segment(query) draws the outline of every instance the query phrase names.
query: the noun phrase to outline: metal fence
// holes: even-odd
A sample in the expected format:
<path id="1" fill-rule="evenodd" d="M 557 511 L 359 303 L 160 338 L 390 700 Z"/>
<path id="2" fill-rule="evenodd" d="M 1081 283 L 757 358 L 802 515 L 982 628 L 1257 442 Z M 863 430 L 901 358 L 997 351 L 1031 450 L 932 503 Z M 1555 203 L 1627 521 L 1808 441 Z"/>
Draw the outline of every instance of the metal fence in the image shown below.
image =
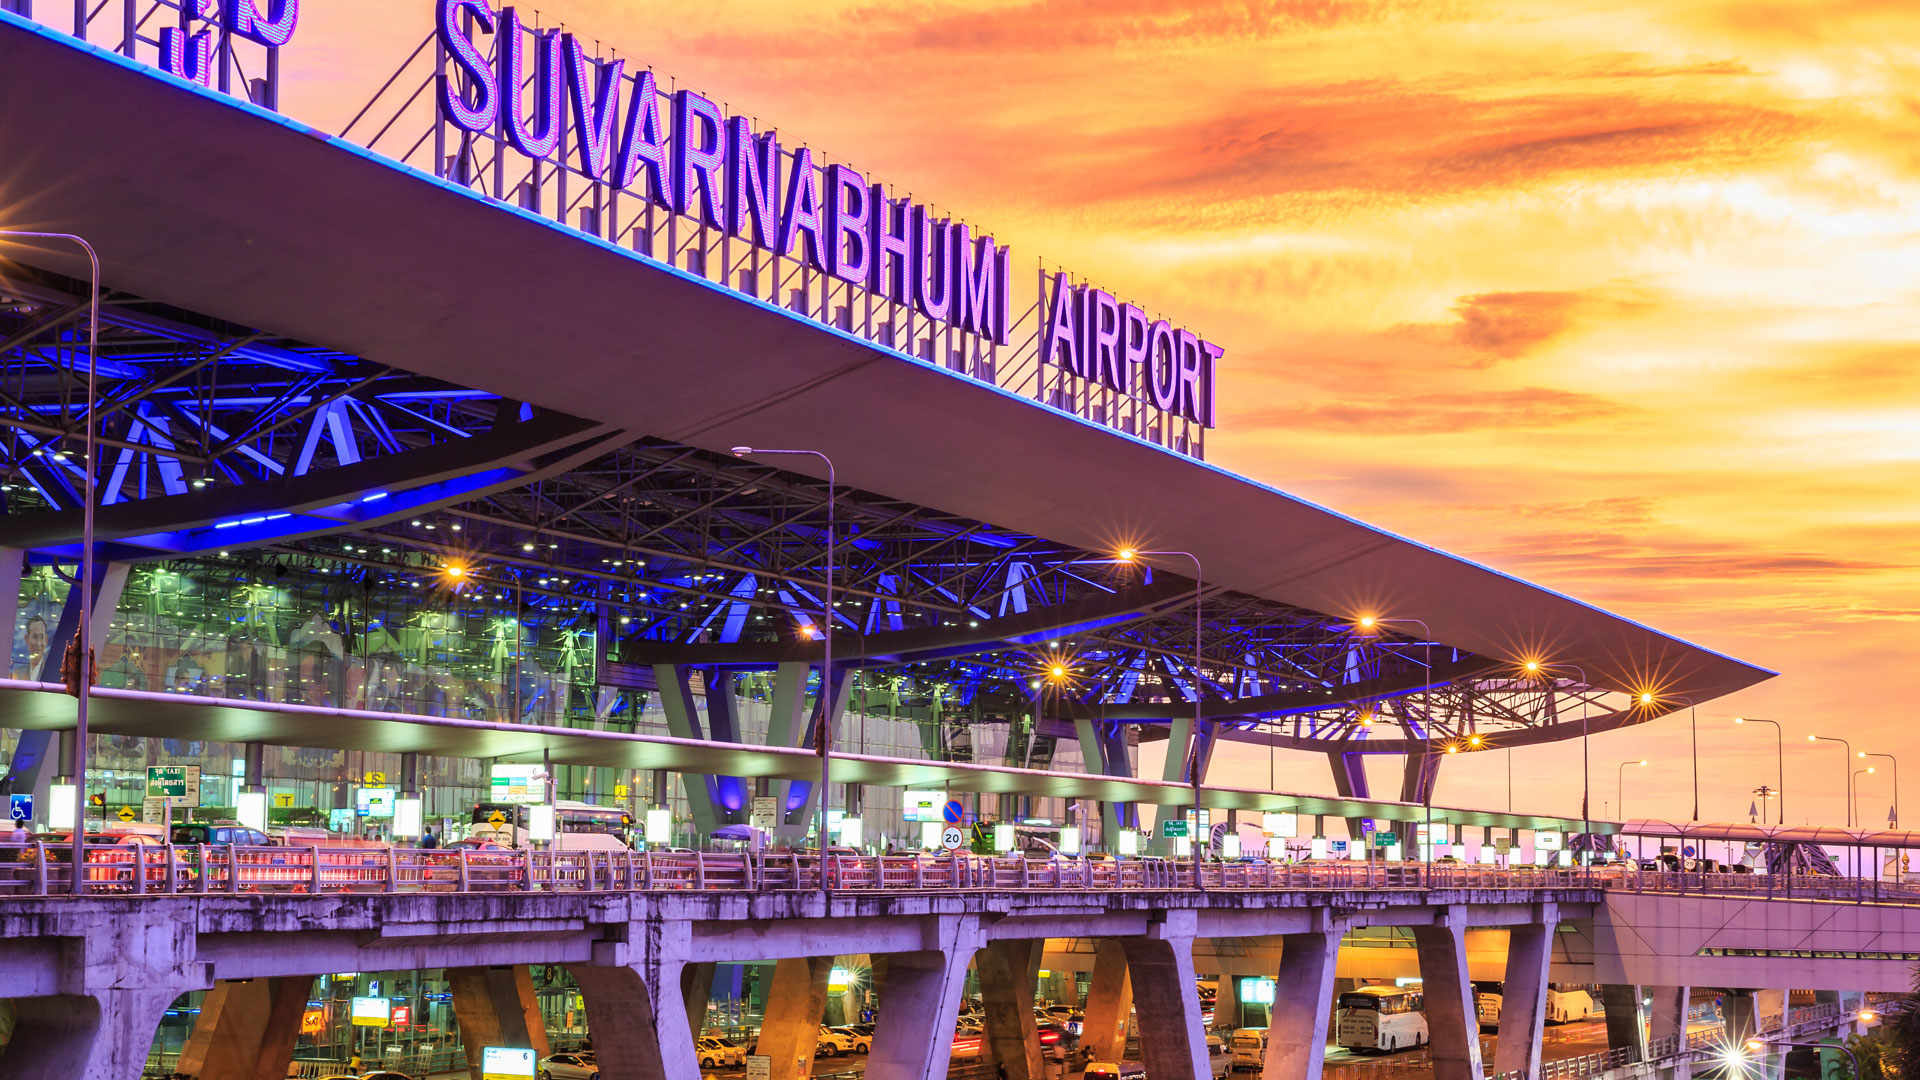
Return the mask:
<path id="1" fill-rule="evenodd" d="M 1055 857 L 1044 859 L 963 855 L 859 855 L 775 854 L 377 848 L 263 847 L 115 843 L 86 845 L 84 870 L 86 892 L 115 895 L 566 891 L 571 892 L 800 891 L 830 889 L 863 892 L 1177 891 L 1194 888 L 1194 866 L 1182 860 Z M 1449 889 L 1561 889 L 1594 887 L 1598 880 L 1592 870 L 1543 868 L 1509 869 L 1460 865 L 1212 863 L 1201 868 L 1202 889 L 1227 891 L 1419 891 Z M 47 896 L 73 893 L 72 862 L 67 846 L 38 843 L 0 846 L 0 896 Z"/>

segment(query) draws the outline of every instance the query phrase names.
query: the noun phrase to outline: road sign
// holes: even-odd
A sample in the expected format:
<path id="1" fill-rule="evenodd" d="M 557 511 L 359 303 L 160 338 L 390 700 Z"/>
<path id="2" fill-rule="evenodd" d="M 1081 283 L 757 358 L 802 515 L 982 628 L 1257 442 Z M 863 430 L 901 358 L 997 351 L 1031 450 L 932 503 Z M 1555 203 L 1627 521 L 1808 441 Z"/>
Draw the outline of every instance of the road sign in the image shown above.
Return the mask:
<path id="1" fill-rule="evenodd" d="M 1390 830 L 1384 830 L 1373 834 L 1375 847 L 1380 848 L 1385 848 L 1397 846 L 1399 841 L 1397 834 Z"/>
<path id="2" fill-rule="evenodd" d="M 963 823 L 965 819 L 965 808 L 962 802 L 953 798 L 945 803 L 942 812 L 946 823 L 956 825 Z"/>
<path id="3" fill-rule="evenodd" d="M 1376 832 L 1376 827 L 1375 820 L 1371 818 L 1363 818 L 1361 821 L 1361 832 L 1364 834 Z"/>
<path id="4" fill-rule="evenodd" d="M 1687 845 L 1683 847 L 1682 851 L 1683 857 L 1692 858 L 1696 855 L 1696 848 L 1692 845 Z"/>
<path id="5" fill-rule="evenodd" d="M 364 776 L 364 783 L 368 785 L 384 785 L 386 782 L 386 774 L 382 771 L 367 771 Z"/>
<path id="6" fill-rule="evenodd" d="M 33 795 L 29 793 L 16 793 L 9 796 L 9 808 L 11 820 L 15 822 L 28 822 L 32 820 L 34 809 Z"/>
<path id="7" fill-rule="evenodd" d="M 531 1080 L 535 1075 L 537 1056 L 531 1048 L 483 1047 L 482 1074 L 483 1080 Z"/>
<path id="8" fill-rule="evenodd" d="M 1164 839 L 1183 838 L 1189 836 L 1189 823 L 1184 819 L 1172 819 L 1161 822 L 1161 834 Z"/>
<path id="9" fill-rule="evenodd" d="M 127 805 L 123 805 L 118 812 L 118 817 L 121 822 L 132 822 L 137 815 L 133 808 Z"/>
<path id="10" fill-rule="evenodd" d="M 276 793 L 274 796 L 274 803 L 276 807 L 285 808 L 291 808 L 294 804 L 294 795 L 291 793 Z"/>
<path id="11" fill-rule="evenodd" d="M 776 829 L 780 823 L 779 796 L 756 796 L 751 807 L 750 823 L 753 828 L 769 831 Z"/>
<path id="12" fill-rule="evenodd" d="M 1494 846 L 1497 852 L 1504 854 L 1508 853 L 1511 849 L 1513 845 L 1512 839 L 1508 837 L 1501 837 L 1494 840 Z"/>
<path id="13" fill-rule="evenodd" d="M 490 812 L 487 819 L 488 823 L 494 825 L 501 825 L 506 823 L 506 815 L 502 811 L 495 809 Z"/>
<path id="14" fill-rule="evenodd" d="M 956 824 L 950 824 L 944 827 L 941 836 L 942 847 L 951 853 L 958 850 L 965 844 L 965 836 L 963 830 Z"/>
<path id="15" fill-rule="evenodd" d="M 629 790 L 627 784 L 616 784 L 614 788 L 614 798 L 622 800 L 628 798 Z"/>
<path id="16" fill-rule="evenodd" d="M 745 1058 L 745 1080 L 770 1080 L 771 1072 L 771 1057 L 766 1055 L 750 1055 Z"/>
<path id="17" fill-rule="evenodd" d="M 198 807 L 201 803 L 201 768 L 196 765 L 182 766 L 149 766 L 146 771 L 146 797 L 166 800 L 169 805 Z"/>

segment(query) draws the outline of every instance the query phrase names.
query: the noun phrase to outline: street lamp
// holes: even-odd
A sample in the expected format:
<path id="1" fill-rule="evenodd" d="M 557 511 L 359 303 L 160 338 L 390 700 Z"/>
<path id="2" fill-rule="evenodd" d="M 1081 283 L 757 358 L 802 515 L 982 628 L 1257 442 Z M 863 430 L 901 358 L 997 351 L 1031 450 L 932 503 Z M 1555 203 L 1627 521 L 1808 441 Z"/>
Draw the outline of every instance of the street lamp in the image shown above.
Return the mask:
<path id="1" fill-rule="evenodd" d="M 823 648 L 820 697 L 821 707 L 821 726 L 818 735 L 818 751 L 821 772 L 818 817 L 821 887 L 822 893 L 830 893 L 831 889 L 827 867 L 829 841 L 828 810 L 832 729 L 836 704 L 831 672 L 834 613 L 836 469 L 833 460 L 823 452 L 809 449 L 775 449 L 735 446 L 731 450 L 735 457 L 766 455 L 812 456 L 823 462 L 827 470 L 827 479 L 824 608 L 822 636 Z"/>
<path id="2" fill-rule="evenodd" d="M 1589 720 L 1586 700 L 1583 694 L 1582 701 L 1582 808 L 1583 835 L 1590 831 L 1590 811 Z M 1529 658 L 1522 667 L 1529 675 L 1548 674 L 1550 694 L 1556 681 L 1550 673 L 1548 666 Z M 1579 673 L 1583 686 L 1591 687 L 1591 680 L 1582 667 L 1574 664 L 1560 664 L 1555 666 L 1567 668 Z M 1652 694 L 1643 692 L 1637 699 L 1642 706 L 1652 704 Z"/>
<path id="3" fill-rule="evenodd" d="M 1425 677 L 1422 689 L 1422 703 L 1426 748 L 1423 752 L 1421 772 L 1426 833 L 1426 861 L 1431 863 L 1432 849 L 1432 806 L 1433 790 L 1437 783 L 1437 771 L 1430 781 L 1427 776 L 1427 757 L 1431 755 L 1433 720 L 1431 704 L 1431 692 L 1433 680 L 1432 657 L 1432 631 L 1424 620 L 1414 617 L 1399 617 L 1387 620 L 1371 614 L 1363 614 L 1355 620 L 1355 626 L 1363 632 L 1371 633 L 1381 624 L 1387 622 L 1405 622 L 1419 625 L 1426 640 L 1423 644 Z"/>
<path id="4" fill-rule="evenodd" d="M 1616 809 L 1621 821 L 1625 822 L 1626 818 L 1624 812 L 1624 768 L 1631 766 L 1647 766 L 1649 763 L 1647 759 L 1621 762 L 1617 770 Z"/>
<path id="5" fill-rule="evenodd" d="M 1203 567 L 1197 555 L 1187 551 L 1141 551 L 1131 548 L 1122 548 L 1116 554 L 1119 561 L 1133 565 L 1144 557 L 1155 556 L 1184 557 L 1192 562 L 1195 574 L 1194 607 L 1194 654 L 1192 675 L 1194 699 L 1194 722 L 1191 736 L 1188 765 L 1197 834 L 1201 789 L 1200 752 L 1202 733 L 1204 698 L 1201 681 L 1202 647 L 1202 631 Z M 1201 838 L 1197 835 L 1191 838 L 1195 889 L 1203 889 Z"/>
<path id="6" fill-rule="evenodd" d="M 1858 758 L 1884 758 L 1892 762 L 1892 780 L 1893 794 L 1891 827 L 1898 828 L 1899 791 L 1898 778 L 1897 759 L 1894 755 L 1886 753 L 1871 753 L 1862 751 L 1858 753 Z"/>
<path id="7" fill-rule="evenodd" d="M 1776 730 L 1776 749 L 1777 781 L 1775 791 L 1780 803 L 1779 823 L 1784 825 L 1784 774 L 1783 729 L 1778 722 L 1759 718 L 1735 717 L 1733 722 L 1737 725 L 1752 723 L 1761 723 L 1773 726 Z"/>
<path id="8" fill-rule="evenodd" d="M 1810 743 L 1822 741 L 1838 743 L 1845 749 L 1847 757 L 1851 758 L 1853 753 L 1849 742 L 1844 738 L 1821 736 L 1810 734 L 1806 737 Z M 1846 796 L 1847 802 L 1847 826 L 1851 828 L 1853 824 L 1852 813 L 1852 777 L 1850 772 L 1847 776 Z"/>
<path id="9" fill-rule="evenodd" d="M 76 815 L 72 838 L 72 891 L 76 894 L 86 893 L 84 845 L 87 803 L 88 710 L 93 669 L 90 630 L 93 596 L 95 472 L 95 412 L 100 295 L 100 264 L 96 251 L 86 239 L 71 233 L 22 230 L 0 230 L 0 238 L 57 240 L 72 243 L 84 252 L 89 262 L 91 277 L 86 411 L 84 421 L 83 530 L 80 575 L 80 618 L 76 632 L 79 669 L 74 757 L 74 776 L 76 787 Z"/>
<path id="10" fill-rule="evenodd" d="M 1849 797 L 1849 807 L 1850 819 L 1858 819 L 1857 804 L 1857 781 L 1859 776 L 1873 774 L 1876 770 L 1871 766 L 1867 768 L 1852 771 L 1850 778 Z"/>

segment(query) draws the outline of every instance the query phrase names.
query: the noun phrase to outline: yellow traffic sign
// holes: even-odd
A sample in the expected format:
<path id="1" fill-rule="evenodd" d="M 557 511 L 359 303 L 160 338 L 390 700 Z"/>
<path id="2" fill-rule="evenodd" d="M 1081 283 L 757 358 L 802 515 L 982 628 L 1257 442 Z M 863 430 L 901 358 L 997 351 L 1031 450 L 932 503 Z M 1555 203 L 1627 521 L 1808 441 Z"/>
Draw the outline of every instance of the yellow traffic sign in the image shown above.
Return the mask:
<path id="1" fill-rule="evenodd" d="M 118 812 L 119 819 L 124 822 L 133 822 L 137 816 L 136 811 L 130 806 L 122 806 Z"/>
<path id="2" fill-rule="evenodd" d="M 386 774 L 382 771 L 367 771 L 365 774 L 365 783 L 369 785 L 384 785 L 386 781 Z"/>
<path id="3" fill-rule="evenodd" d="M 294 795 L 291 793 L 276 793 L 274 796 L 275 806 L 282 808 L 291 808 L 294 804 Z"/>
<path id="4" fill-rule="evenodd" d="M 488 823 L 495 825 L 500 825 L 505 823 L 507 819 L 504 813 L 499 810 L 492 810 L 488 817 Z"/>
<path id="5" fill-rule="evenodd" d="M 615 798 L 620 799 L 625 799 L 628 795 L 628 786 L 625 784 L 616 784 L 614 792 Z"/>

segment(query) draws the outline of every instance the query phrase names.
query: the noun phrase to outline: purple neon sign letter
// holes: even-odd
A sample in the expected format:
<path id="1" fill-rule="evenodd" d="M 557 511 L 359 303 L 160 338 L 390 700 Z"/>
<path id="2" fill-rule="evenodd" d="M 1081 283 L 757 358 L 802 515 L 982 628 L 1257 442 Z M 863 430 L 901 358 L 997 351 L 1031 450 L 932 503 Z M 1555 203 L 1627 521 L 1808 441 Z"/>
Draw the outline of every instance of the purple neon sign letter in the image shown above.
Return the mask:
<path id="1" fill-rule="evenodd" d="M 872 209 L 868 185 L 858 171 L 836 163 L 828 168 L 827 221 L 826 225 L 829 272 L 851 284 L 864 284 L 868 276 L 870 260 L 869 219 Z"/>
<path id="2" fill-rule="evenodd" d="M 607 171 L 612 149 L 624 69 L 624 59 L 601 64 L 588 55 L 575 35 L 565 34 L 562 47 L 566 56 L 580 166 L 581 170 L 593 179 L 601 179 Z"/>
<path id="3" fill-rule="evenodd" d="M 778 201 L 781 155 L 776 133 L 770 132 L 756 136 L 747 117 L 733 116 L 728 125 L 726 206 L 727 228 L 734 235 L 749 239 L 758 246 L 771 247 L 779 228 Z"/>
<path id="4" fill-rule="evenodd" d="M 647 198 L 660 207 L 672 209 L 673 205 L 668 193 L 666 150 L 662 140 L 659 122 L 656 81 L 651 69 L 636 73 L 626 122 L 615 166 L 613 182 L 618 189 L 630 189 L 645 171 Z"/>
<path id="5" fill-rule="evenodd" d="M 438 76 L 442 112 L 456 127 L 475 133 L 485 132 L 495 124 L 498 101 L 493 68 L 462 27 L 462 15 L 466 14 L 478 29 L 490 34 L 496 26 L 495 16 L 487 0 L 438 0 L 436 33 L 440 44 L 460 73 L 444 72 Z"/>
<path id="6" fill-rule="evenodd" d="M 912 248 L 910 262 L 914 269 L 912 276 L 914 306 L 931 319 L 942 320 L 947 318 L 953 305 L 953 284 L 949 276 L 950 221 L 944 219 L 936 221 L 925 207 L 916 204 L 913 208 Z"/>
<path id="7" fill-rule="evenodd" d="M 820 203 L 816 173 L 810 149 L 803 147 L 794 152 L 776 253 L 797 255 L 795 248 L 798 240 L 803 234 L 807 240 L 805 258 L 814 269 L 825 270 Z"/>
<path id="8" fill-rule="evenodd" d="M 256 6 L 256 0 L 223 0 L 223 16 L 225 24 L 232 32 L 262 45 L 275 48 L 286 45 L 293 35 L 298 19 L 298 0 L 269 0 L 269 14 L 263 17 Z"/>
<path id="9" fill-rule="evenodd" d="M 870 186 L 869 232 L 871 240 L 867 288 L 895 303 L 906 303 L 911 292 L 908 282 L 909 259 L 912 247 L 910 237 L 912 217 L 910 204 L 905 200 L 896 201 L 887 197 L 882 186 L 876 183 Z"/>
<path id="10" fill-rule="evenodd" d="M 521 88 L 526 81 L 523 29 L 514 7 L 501 9 L 496 47 L 498 59 L 499 122 L 507 141 L 526 157 L 545 160 L 557 150 L 564 121 L 561 62 L 561 42 L 558 30 L 533 31 L 537 53 L 534 80 L 534 117 L 529 125 L 521 103 Z"/>
<path id="11" fill-rule="evenodd" d="M 720 172 L 724 164 L 725 148 L 723 120 L 718 106 L 708 98 L 683 88 L 675 93 L 673 99 L 673 140 L 674 208 L 676 212 L 701 217 L 712 227 L 723 228 Z M 691 210 L 693 189 L 697 177 L 699 185 L 699 211 Z"/>
<path id="12" fill-rule="evenodd" d="M 1077 297 L 1064 272 L 1056 272 L 1039 357 L 1041 363 L 1055 363 L 1077 374 L 1081 372 L 1079 337 L 1076 326 Z"/>

